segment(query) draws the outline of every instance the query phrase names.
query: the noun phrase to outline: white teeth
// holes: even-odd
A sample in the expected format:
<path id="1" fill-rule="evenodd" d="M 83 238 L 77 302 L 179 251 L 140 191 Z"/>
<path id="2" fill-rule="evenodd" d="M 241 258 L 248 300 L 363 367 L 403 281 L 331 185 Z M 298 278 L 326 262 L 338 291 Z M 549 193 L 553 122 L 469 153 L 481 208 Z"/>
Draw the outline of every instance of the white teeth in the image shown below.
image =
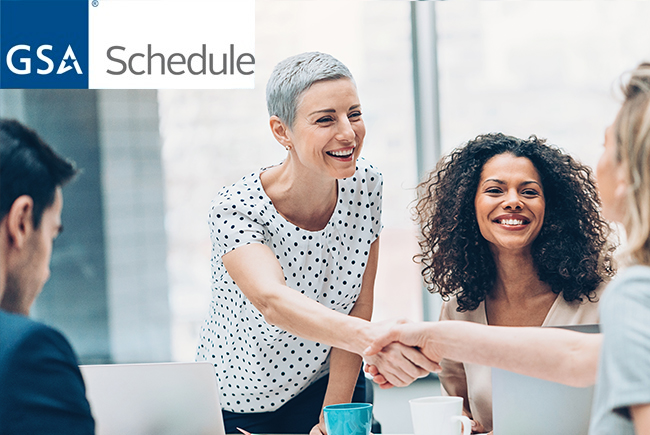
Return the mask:
<path id="1" fill-rule="evenodd" d="M 511 219 L 505 219 L 503 220 L 502 220 L 498 223 L 505 225 L 514 225 L 512 226 L 518 225 L 522 225 L 525 223 L 521 220 Z"/>
<path id="2" fill-rule="evenodd" d="M 330 155 L 338 157 L 348 157 L 353 154 L 354 149 L 350 149 L 352 150 L 348 150 L 332 151 L 328 152 Z"/>

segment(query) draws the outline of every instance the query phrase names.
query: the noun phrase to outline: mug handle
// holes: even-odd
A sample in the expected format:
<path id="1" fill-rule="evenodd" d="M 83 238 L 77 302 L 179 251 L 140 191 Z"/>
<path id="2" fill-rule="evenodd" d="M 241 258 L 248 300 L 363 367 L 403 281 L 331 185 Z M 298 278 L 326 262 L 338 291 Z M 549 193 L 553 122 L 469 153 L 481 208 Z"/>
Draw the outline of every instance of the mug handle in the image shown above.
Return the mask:
<path id="1" fill-rule="evenodd" d="M 471 423 L 470 419 L 466 416 L 462 415 L 464 416 L 452 416 L 451 419 L 457 421 L 461 421 L 463 430 L 462 435 L 470 435 L 471 433 Z"/>

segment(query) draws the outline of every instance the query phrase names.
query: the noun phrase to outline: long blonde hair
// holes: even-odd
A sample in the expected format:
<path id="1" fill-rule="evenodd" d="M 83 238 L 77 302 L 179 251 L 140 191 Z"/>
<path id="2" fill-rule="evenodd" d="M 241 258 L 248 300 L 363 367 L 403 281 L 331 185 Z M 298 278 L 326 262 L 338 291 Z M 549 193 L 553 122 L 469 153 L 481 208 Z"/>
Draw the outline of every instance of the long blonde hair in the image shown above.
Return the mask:
<path id="1" fill-rule="evenodd" d="M 622 88 L 625 100 L 617 117 L 615 128 L 617 147 L 617 160 L 626 166 L 627 188 L 625 217 L 623 223 L 627 233 L 628 243 L 626 253 L 634 263 L 650 265 L 650 63 L 641 63 L 632 73 Z"/>

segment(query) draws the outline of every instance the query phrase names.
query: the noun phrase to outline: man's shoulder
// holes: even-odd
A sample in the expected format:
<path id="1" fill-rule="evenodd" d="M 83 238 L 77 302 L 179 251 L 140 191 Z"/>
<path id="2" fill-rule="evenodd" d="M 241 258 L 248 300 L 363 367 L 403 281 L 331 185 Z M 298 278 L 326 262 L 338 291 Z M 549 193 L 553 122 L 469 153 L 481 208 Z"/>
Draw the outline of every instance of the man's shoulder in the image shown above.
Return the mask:
<path id="1" fill-rule="evenodd" d="M 40 327 L 42 326 L 47 327 L 47 326 L 28 317 L 20 314 L 11 313 L 4 310 L 0 309 L 0 325 L 7 327 L 23 328 Z M 0 330 L 0 333 L 4 332 Z"/>
<path id="2" fill-rule="evenodd" d="M 31 354 L 47 348 L 51 352 L 56 352 L 76 362 L 76 357 L 69 343 L 62 334 L 53 328 L 22 315 L 15 314 L 0 310 L 0 364 L 6 363 L 8 359 L 13 357 L 17 352 Z"/>
<path id="3" fill-rule="evenodd" d="M 89 404 L 86 398 L 84 382 L 78 367 L 76 356 L 66 338 L 53 328 L 23 316 L 0 311 L 0 392 L 0 409 L 1 433 L 50 434 L 94 434 L 94 423 Z"/>
<path id="4" fill-rule="evenodd" d="M 10 348 L 10 345 L 18 343 L 31 335 L 41 330 L 52 329 L 45 325 L 28 318 L 27 316 L 7 312 L 0 309 L 0 351 Z"/>

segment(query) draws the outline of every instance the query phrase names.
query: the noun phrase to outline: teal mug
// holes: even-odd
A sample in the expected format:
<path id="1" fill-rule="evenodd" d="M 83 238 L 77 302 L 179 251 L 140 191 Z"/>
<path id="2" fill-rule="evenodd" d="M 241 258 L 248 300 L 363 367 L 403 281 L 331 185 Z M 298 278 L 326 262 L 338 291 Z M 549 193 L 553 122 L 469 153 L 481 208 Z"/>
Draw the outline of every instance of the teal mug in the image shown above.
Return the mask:
<path id="1" fill-rule="evenodd" d="M 326 428 L 328 435 L 370 435 L 372 420 L 372 404 L 364 403 L 348 403 L 346 404 L 339 404 L 326 406 L 323 411 Z"/>

